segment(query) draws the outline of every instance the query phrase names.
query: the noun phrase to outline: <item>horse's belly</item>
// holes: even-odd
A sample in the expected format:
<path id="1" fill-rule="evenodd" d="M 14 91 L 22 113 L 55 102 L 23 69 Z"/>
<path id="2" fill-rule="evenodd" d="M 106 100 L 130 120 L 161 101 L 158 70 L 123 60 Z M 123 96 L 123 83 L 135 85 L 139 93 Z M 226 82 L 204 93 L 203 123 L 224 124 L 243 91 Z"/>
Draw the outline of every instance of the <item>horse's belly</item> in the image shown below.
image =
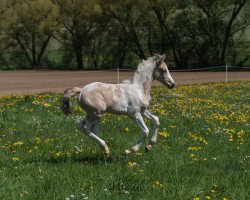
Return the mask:
<path id="1" fill-rule="evenodd" d="M 140 111 L 140 105 L 137 103 L 132 99 L 112 99 L 114 100 L 112 105 L 109 105 L 107 108 L 107 112 L 114 113 L 112 114 L 129 115 L 133 115 L 135 113 Z"/>
<path id="2" fill-rule="evenodd" d="M 128 112 L 128 106 L 126 102 L 121 101 L 117 99 L 117 100 L 114 99 L 113 103 L 107 107 L 107 112 L 108 112 L 116 114 L 127 114 Z"/>
<path id="3" fill-rule="evenodd" d="M 106 111 L 113 114 L 122 115 L 126 115 L 127 113 L 127 109 L 118 109 L 108 108 Z"/>

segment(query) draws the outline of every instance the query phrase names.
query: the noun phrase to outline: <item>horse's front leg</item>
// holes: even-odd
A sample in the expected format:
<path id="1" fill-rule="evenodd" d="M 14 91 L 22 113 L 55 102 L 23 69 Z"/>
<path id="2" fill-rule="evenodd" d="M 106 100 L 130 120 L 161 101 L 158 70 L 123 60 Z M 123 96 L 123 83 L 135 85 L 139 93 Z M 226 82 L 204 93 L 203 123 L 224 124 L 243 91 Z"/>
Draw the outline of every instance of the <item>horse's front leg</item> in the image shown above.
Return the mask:
<path id="1" fill-rule="evenodd" d="M 148 136 L 149 130 L 146 125 L 141 114 L 142 113 L 137 113 L 132 117 L 133 119 L 139 127 L 141 130 L 141 137 L 135 146 L 134 146 L 130 149 L 129 150 L 125 150 L 125 154 L 129 154 L 133 152 L 137 152 L 142 144 L 143 144 L 147 136 Z"/>
<path id="2" fill-rule="evenodd" d="M 152 114 L 147 110 L 144 110 L 146 111 L 142 114 L 146 117 L 152 121 L 154 125 L 154 132 L 149 143 L 145 148 L 145 150 L 147 153 L 150 149 L 151 150 L 153 144 L 156 143 L 157 139 L 158 131 L 160 125 L 159 118 L 156 116 Z"/>

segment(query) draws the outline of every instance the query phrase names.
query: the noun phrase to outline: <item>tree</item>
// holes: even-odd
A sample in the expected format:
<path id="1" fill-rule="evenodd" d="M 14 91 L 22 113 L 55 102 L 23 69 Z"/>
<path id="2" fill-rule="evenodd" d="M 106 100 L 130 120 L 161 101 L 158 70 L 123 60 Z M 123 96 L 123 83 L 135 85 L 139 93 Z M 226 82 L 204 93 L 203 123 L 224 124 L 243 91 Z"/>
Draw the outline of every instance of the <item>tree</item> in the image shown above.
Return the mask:
<path id="1" fill-rule="evenodd" d="M 60 14 L 61 18 L 60 22 L 62 27 L 59 33 L 59 40 L 64 46 L 73 50 L 76 59 L 77 65 L 77 69 L 83 69 L 84 65 L 83 64 L 83 53 L 84 47 L 87 48 L 89 47 L 93 39 L 93 33 L 96 27 L 97 17 L 101 11 L 98 4 L 94 1 L 86 0 L 56 0 L 56 1 L 60 8 Z"/>
<path id="2" fill-rule="evenodd" d="M 194 4 L 201 9 L 205 16 L 205 17 L 202 23 L 206 26 L 200 26 L 200 32 L 207 36 L 209 41 L 207 44 L 209 50 L 213 48 L 213 59 L 215 60 L 214 64 L 221 65 L 226 65 L 226 54 L 229 43 L 233 41 L 235 34 L 239 31 L 244 29 L 250 25 L 249 22 L 246 22 L 244 17 L 240 17 L 240 13 L 247 4 L 247 0 L 228 0 L 224 1 L 218 0 L 203 0 L 205 1 L 197 0 L 193 0 Z"/>
<path id="3" fill-rule="evenodd" d="M 147 45 L 147 39 L 151 37 L 150 33 L 151 33 L 149 28 L 150 18 L 147 13 L 148 9 L 147 10 L 144 4 L 144 1 L 135 1 L 137 2 L 131 0 L 127 1 L 120 0 L 118 1 L 105 1 L 102 3 L 103 9 L 112 21 L 112 25 L 111 26 L 115 33 L 118 38 L 119 42 L 121 42 L 126 45 L 129 49 L 141 59 L 145 59 L 149 51 L 148 47 L 152 44 Z M 149 39 L 148 42 L 152 43 Z M 148 24 L 145 23 L 148 22 Z"/>
<path id="4" fill-rule="evenodd" d="M 233 8 L 231 12 L 231 15 L 227 24 L 225 28 L 224 40 L 223 41 L 222 49 L 220 57 L 220 63 L 221 65 L 225 65 L 226 64 L 225 59 L 225 57 L 228 45 L 229 40 L 234 34 L 232 33 L 233 25 L 238 16 L 240 12 L 246 4 L 247 0 L 235 0 L 233 6 Z M 248 26 L 250 25 L 248 21 Z"/>
<path id="5" fill-rule="evenodd" d="M 51 0 L 27 0 L 25 1 L 12 1 L 12 6 L 7 9 L 4 13 L 4 19 L 2 23 L 3 29 L 5 33 L 6 39 L 12 40 L 12 47 L 19 46 L 21 50 L 25 53 L 25 56 L 33 70 L 40 67 L 43 56 L 50 40 L 53 34 L 57 28 L 58 22 L 58 9 Z"/>
<path id="6" fill-rule="evenodd" d="M 187 4 L 182 1 L 160 0 L 155 1 L 149 0 L 150 8 L 153 12 L 156 18 L 158 24 L 160 35 L 160 48 L 161 52 L 165 52 L 170 49 L 172 53 L 174 62 L 175 62 L 176 66 L 182 67 L 186 67 L 188 64 L 188 58 L 191 54 L 190 51 L 189 42 L 187 42 L 187 38 L 183 31 L 183 25 L 185 18 L 186 11 L 183 10 Z"/>
<path id="7" fill-rule="evenodd" d="M 229 0 L 225 1 L 219 0 L 204 0 L 172 1 L 167 1 L 159 0 L 155 1 L 149 0 L 152 6 L 151 8 L 157 18 L 161 32 L 162 52 L 170 47 L 174 60 L 177 66 L 188 66 L 192 65 L 199 66 L 204 66 L 225 65 L 226 61 L 226 54 L 229 43 L 233 43 L 235 33 L 244 30 L 249 22 L 245 22 L 247 17 L 239 17 L 241 12 L 246 4 L 247 0 Z"/>
<path id="8" fill-rule="evenodd" d="M 17 0 L 0 0 L 0 49 L 21 50 L 34 70 L 40 66 L 49 41 L 54 37 L 63 44 L 65 55 L 62 61 L 69 61 L 71 67 L 75 65 L 77 69 L 92 68 L 98 69 L 116 66 L 122 67 L 128 64 L 133 66 L 139 58 L 144 59 L 155 52 L 168 54 L 168 62 L 174 62 L 177 67 L 194 67 L 224 65 L 230 60 L 234 63 L 242 65 L 250 56 L 238 58 L 241 37 L 249 25 L 250 9 L 249 0 L 165 0 L 115 0 L 27 0 L 23 1 Z"/>
<path id="9" fill-rule="evenodd" d="M 8 6 L 8 1 L 6 0 L 0 0 L 0 50 L 2 50 L 3 49 L 5 45 L 4 36 L 4 32 L 2 24 L 3 24 L 3 15 Z"/>

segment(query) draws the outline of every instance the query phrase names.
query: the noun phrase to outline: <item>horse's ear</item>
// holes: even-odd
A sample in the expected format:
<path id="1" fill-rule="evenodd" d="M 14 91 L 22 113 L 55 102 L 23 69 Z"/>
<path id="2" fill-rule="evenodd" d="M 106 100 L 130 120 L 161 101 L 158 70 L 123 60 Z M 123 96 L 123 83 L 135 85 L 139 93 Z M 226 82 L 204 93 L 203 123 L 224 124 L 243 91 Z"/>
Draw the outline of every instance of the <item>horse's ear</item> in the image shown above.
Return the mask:
<path id="1" fill-rule="evenodd" d="M 163 54 L 157 59 L 156 64 L 158 66 L 160 66 L 164 61 L 166 57 L 166 56 L 167 55 Z"/>

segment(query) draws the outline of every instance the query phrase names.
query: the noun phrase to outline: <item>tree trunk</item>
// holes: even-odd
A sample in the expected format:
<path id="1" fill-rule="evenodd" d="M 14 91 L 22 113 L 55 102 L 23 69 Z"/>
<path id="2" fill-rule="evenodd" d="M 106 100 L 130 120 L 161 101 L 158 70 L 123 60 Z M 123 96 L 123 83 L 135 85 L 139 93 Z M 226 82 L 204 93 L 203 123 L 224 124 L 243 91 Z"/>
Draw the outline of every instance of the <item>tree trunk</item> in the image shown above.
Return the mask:
<path id="1" fill-rule="evenodd" d="M 43 43 L 37 58 L 37 66 L 39 67 L 41 64 L 42 58 L 44 54 L 49 42 L 51 38 L 51 35 L 49 35 Z"/>
<path id="2" fill-rule="evenodd" d="M 36 47 L 35 34 L 36 33 L 32 32 L 32 36 L 31 40 L 32 44 L 31 50 L 32 54 L 32 67 L 33 69 L 37 69 L 38 68 L 37 64 L 36 49 Z"/>
<path id="3" fill-rule="evenodd" d="M 80 46 L 81 45 L 76 45 L 75 48 L 75 53 L 77 65 L 77 69 L 79 70 L 83 69 L 83 59 L 82 50 Z"/>
<path id="4" fill-rule="evenodd" d="M 13 39 L 15 39 L 18 43 L 21 48 L 25 53 L 25 56 L 29 63 L 32 68 L 33 68 L 32 65 L 32 60 L 29 54 L 27 49 L 20 39 L 18 35 L 12 35 Z"/>
<path id="5" fill-rule="evenodd" d="M 220 64 L 224 66 L 226 64 L 225 59 L 225 57 L 227 49 L 229 39 L 231 35 L 231 31 L 233 23 L 236 18 L 241 10 L 244 6 L 246 4 L 247 0 L 236 0 L 235 3 L 234 9 L 228 24 L 226 28 L 225 33 L 224 39 L 221 52 L 220 60 Z"/>
<path id="6" fill-rule="evenodd" d="M 155 12 L 158 22 L 160 26 L 161 34 L 161 52 L 163 53 L 165 50 L 165 30 L 166 32 L 165 27 L 165 23 L 163 18 L 159 9 L 157 9 L 157 8 L 152 10 Z"/>

